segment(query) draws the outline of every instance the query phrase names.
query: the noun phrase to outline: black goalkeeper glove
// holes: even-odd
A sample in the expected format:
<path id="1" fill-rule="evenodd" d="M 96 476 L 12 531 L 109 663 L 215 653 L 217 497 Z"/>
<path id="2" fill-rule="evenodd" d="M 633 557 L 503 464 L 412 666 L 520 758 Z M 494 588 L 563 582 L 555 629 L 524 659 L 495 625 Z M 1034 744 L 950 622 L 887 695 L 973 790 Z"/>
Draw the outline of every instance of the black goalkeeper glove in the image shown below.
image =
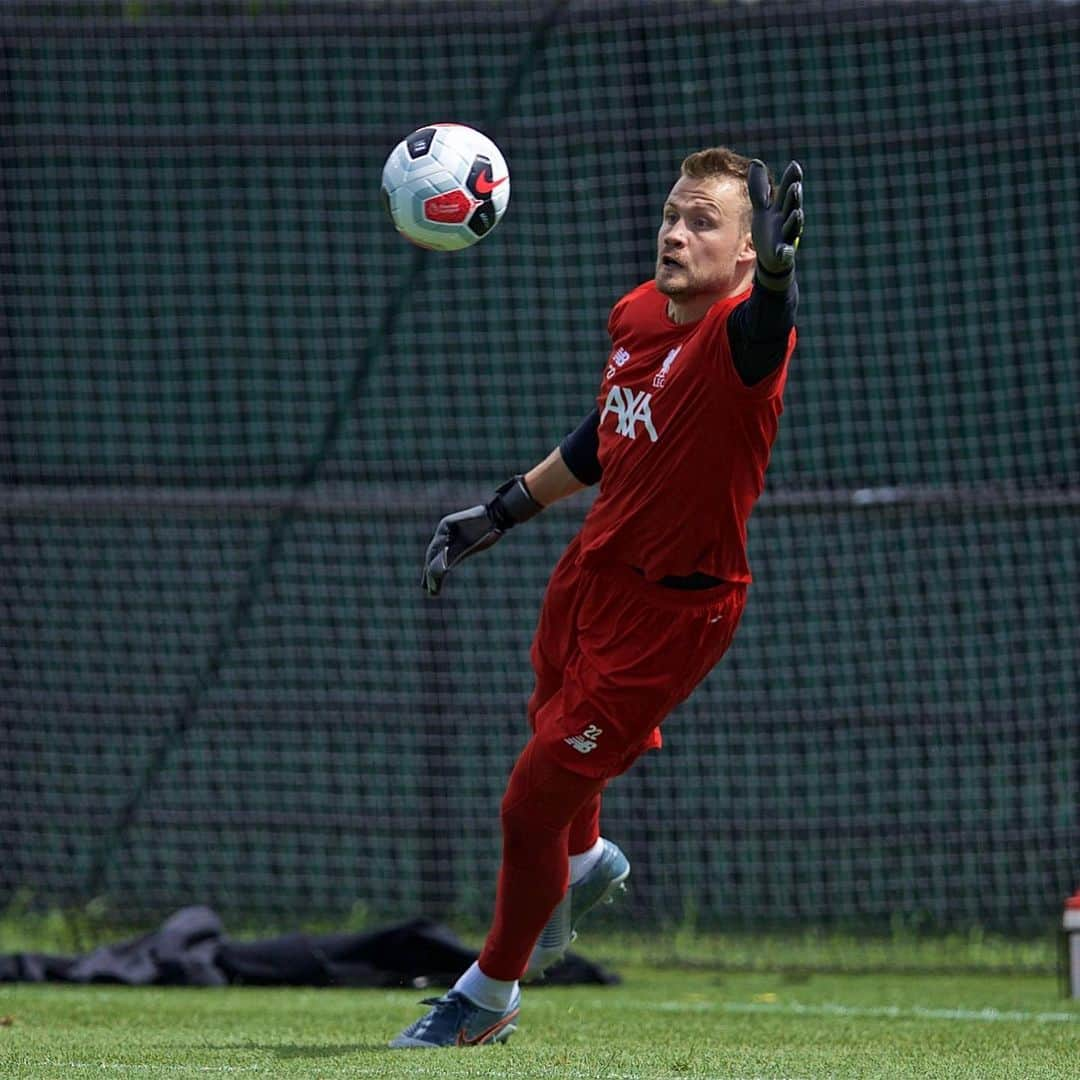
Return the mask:
<path id="1" fill-rule="evenodd" d="M 540 513 L 543 508 L 530 494 L 521 475 L 516 475 L 499 487 L 491 501 L 444 517 L 439 523 L 426 553 L 421 585 L 431 597 L 438 596 L 445 576 L 450 569 L 465 559 L 492 546 L 512 527 Z"/>
<path id="2" fill-rule="evenodd" d="M 798 161 L 789 162 L 770 203 L 768 171 L 763 162 L 755 159 L 750 165 L 748 177 L 748 191 L 752 206 L 752 237 L 757 255 L 756 280 L 765 287 L 775 292 L 785 292 L 794 276 L 796 252 L 803 229 L 804 215 L 802 208 L 802 171 Z"/>

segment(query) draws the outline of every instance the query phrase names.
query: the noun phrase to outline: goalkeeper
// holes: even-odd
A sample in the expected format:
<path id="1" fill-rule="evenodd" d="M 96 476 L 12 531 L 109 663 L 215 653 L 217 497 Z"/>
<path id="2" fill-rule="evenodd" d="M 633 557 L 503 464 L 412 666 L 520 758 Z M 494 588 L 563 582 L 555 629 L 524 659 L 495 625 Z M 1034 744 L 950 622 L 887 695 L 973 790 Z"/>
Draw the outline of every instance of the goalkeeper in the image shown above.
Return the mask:
<path id="1" fill-rule="evenodd" d="M 775 188 L 764 165 L 721 146 L 687 156 L 663 207 L 654 277 L 617 301 L 607 322 L 612 344 L 593 411 L 543 462 L 503 484 L 489 502 L 443 518 L 428 549 L 421 584 L 437 597 L 450 570 L 560 499 L 599 482 L 599 496 L 550 577 L 531 652 L 536 684 L 527 708 L 532 736 L 514 766 L 501 807 L 503 850 L 492 926 L 477 962 L 390 1045 L 397 1047 L 463 1046 L 503 1041 L 515 1030 L 520 1000 L 519 979 L 535 977 L 564 954 L 580 916 L 621 888 L 631 869 L 625 855 L 599 832 L 602 791 L 644 752 L 661 747 L 660 722 L 701 681 L 727 650 L 741 615 L 751 577 L 746 555 L 746 522 L 763 486 L 796 334 L 795 254 L 803 226 L 801 168 L 791 161 Z"/>

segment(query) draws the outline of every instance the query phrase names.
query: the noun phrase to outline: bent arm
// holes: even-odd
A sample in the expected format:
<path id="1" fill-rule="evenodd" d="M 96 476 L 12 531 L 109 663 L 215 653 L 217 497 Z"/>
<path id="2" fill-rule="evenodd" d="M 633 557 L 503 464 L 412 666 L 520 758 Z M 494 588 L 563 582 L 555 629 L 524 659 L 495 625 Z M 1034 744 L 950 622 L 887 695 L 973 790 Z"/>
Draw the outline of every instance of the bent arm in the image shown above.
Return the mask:
<path id="1" fill-rule="evenodd" d="M 757 256 L 753 290 L 750 297 L 736 308 L 728 320 L 727 328 L 734 364 L 744 385 L 753 386 L 775 371 L 784 360 L 798 305 L 798 289 L 795 279 L 795 258 L 804 225 L 802 170 L 798 162 L 790 161 L 771 199 L 768 172 L 764 163 L 756 159 L 749 165 L 747 188 L 753 210 L 751 234 Z"/>
<path id="2" fill-rule="evenodd" d="M 586 486 L 578 479 L 565 463 L 560 449 L 556 448 L 543 460 L 526 473 L 524 479 L 528 491 L 536 502 L 546 507 L 581 490 Z"/>
<path id="3" fill-rule="evenodd" d="M 447 516 L 440 521 L 426 552 L 420 583 L 430 597 L 439 596 L 444 579 L 450 570 L 463 560 L 492 546 L 513 527 L 534 517 L 546 507 L 582 489 L 586 486 L 570 468 L 561 445 L 523 476 L 515 475 L 497 488 L 493 497 L 487 502 Z M 594 442 L 599 415 L 595 410 L 580 428 L 587 434 L 591 423 Z M 599 463 L 595 465 L 599 479 Z"/>

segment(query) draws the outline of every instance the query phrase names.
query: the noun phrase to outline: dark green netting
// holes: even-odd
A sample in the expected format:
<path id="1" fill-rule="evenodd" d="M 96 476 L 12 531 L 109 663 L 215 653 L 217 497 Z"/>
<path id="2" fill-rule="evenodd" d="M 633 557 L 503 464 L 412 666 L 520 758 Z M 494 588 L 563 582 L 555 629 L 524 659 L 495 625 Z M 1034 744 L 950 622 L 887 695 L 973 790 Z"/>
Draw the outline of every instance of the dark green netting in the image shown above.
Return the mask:
<path id="1" fill-rule="evenodd" d="M 587 412 L 606 358 L 605 316 L 614 299 L 650 273 L 659 206 L 685 153 L 713 142 L 805 169 L 808 227 L 800 256 L 801 336 L 767 493 L 750 526 L 756 583 L 732 653 L 666 726 L 667 746 L 610 789 L 604 827 L 633 857 L 636 915 L 731 922 L 918 917 L 939 925 L 1040 926 L 1080 875 L 1078 296 L 1074 271 L 1080 110 L 1080 10 L 1072 4 L 777 4 L 511 3 L 7 5 L 0 13 L 0 556 L 0 899 L 26 889 L 47 902 L 78 903 L 103 892 L 128 911 L 155 913 L 198 899 L 232 911 L 291 916 L 348 911 L 484 914 L 498 859 L 498 796 L 524 729 L 528 646 L 546 577 L 589 500 L 554 509 L 460 571 L 440 604 L 425 602 L 416 580 L 433 524 L 540 458 Z M 394 233 L 377 204 L 382 159 L 405 132 L 439 118 L 475 124 L 498 139 L 513 173 L 510 211 L 490 239 L 459 255 L 417 255 Z"/>

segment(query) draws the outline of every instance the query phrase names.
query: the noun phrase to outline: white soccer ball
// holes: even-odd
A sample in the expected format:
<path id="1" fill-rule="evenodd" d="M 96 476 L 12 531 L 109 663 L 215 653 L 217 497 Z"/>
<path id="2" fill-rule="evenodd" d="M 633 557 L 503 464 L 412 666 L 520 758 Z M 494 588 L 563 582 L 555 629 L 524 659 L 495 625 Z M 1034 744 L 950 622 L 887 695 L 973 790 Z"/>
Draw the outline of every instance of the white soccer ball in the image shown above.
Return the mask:
<path id="1" fill-rule="evenodd" d="M 396 229 L 414 244 L 429 249 L 445 251 L 467 248 L 489 234 L 505 213 L 509 201 L 510 187 L 507 165 L 497 146 L 482 133 L 464 125 L 441 123 L 421 127 L 402 140 L 389 155 L 382 173 L 382 199 Z"/>

